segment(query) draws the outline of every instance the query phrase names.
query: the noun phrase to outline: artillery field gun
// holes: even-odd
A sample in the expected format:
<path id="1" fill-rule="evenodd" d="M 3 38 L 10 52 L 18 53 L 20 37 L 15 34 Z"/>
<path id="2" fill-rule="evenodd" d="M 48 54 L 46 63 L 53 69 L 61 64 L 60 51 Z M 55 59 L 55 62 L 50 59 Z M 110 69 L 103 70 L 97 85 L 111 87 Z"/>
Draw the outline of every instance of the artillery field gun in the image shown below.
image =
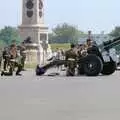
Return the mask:
<path id="1" fill-rule="evenodd" d="M 97 44 L 93 44 L 92 47 L 90 47 L 87 51 L 88 54 L 85 56 L 80 58 L 77 62 L 77 64 L 81 66 L 79 69 L 80 73 L 84 74 L 88 76 L 96 76 L 100 74 L 100 73 L 104 75 L 109 75 L 113 74 L 116 70 L 118 64 L 118 60 L 117 55 L 115 49 L 112 51 L 113 47 L 114 47 L 120 44 L 120 37 L 116 38 L 112 40 L 110 40 L 99 45 Z M 51 62 L 46 65 L 39 67 L 41 66 L 37 65 L 36 70 L 36 75 L 39 75 L 40 76 L 44 74 L 48 69 L 57 65 L 63 65 L 67 62 L 64 60 L 55 60 Z"/>

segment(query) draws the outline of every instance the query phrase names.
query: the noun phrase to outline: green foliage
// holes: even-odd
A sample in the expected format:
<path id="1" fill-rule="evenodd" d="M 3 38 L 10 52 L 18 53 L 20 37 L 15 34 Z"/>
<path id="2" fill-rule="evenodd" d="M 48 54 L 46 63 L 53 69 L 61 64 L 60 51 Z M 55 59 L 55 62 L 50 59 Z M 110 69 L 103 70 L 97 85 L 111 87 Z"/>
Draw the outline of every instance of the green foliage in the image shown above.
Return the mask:
<path id="1" fill-rule="evenodd" d="M 120 36 L 120 26 L 116 26 L 115 29 L 109 34 L 113 37 L 117 37 Z"/>
<path id="2" fill-rule="evenodd" d="M 112 31 L 109 35 L 113 37 L 120 37 L 120 26 L 116 26 L 114 29 L 113 31 L 112 29 Z M 119 45 L 115 47 L 118 53 L 119 51 L 120 53 L 120 45 Z"/>
<path id="3" fill-rule="evenodd" d="M 37 66 L 36 63 L 26 63 L 25 66 L 26 69 L 33 69 Z"/>
<path id="4" fill-rule="evenodd" d="M 5 26 L 3 30 L 2 28 L 0 31 L 0 40 L 2 40 L 8 45 L 13 41 L 11 40 L 16 40 L 17 43 L 21 42 L 20 41 L 20 36 L 19 38 L 18 30 L 16 28 L 8 26 Z"/>
<path id="5" fill-rule="evenodd" d="M 81 35 L 84 34 L 84 33 L 80 31 L 74 26 L 70 25 L 66 23 L 65 23 L 61 25 L 57 25 L 57 27 L 53 29 L 51 34 L 49 34 L 49 42 L 52 43 L 77 43 Z"/>
<path id="6" fill-rule="evenodd" d="M 0 40 L 0 48 L 4 48 L 5 44 L 6 45 L 4 41 L 2 40 Z"/>

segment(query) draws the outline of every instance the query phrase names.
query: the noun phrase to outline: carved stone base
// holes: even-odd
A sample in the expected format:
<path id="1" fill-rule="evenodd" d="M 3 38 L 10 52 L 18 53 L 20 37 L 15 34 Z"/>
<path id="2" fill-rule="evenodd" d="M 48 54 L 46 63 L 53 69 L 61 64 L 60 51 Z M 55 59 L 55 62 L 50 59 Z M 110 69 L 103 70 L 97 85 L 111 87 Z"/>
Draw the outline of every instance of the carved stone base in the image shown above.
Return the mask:
<path id="1" fill-rule="evenodd" d="M 31 44 L 26 44 L 26 49 L 27 47 L 26 54 L 26 63 L 29 64 L 37 64 L 35 65 L 39 64 L 42 65 L 47 63 L 47 58 L 48 60 L 51 56 L 52 58 L 52 52 L 50 46 L 51 45 L 48 45 L 48 49 L 47 50 L 43 50 L 42 46 L 41 45 Z"/>

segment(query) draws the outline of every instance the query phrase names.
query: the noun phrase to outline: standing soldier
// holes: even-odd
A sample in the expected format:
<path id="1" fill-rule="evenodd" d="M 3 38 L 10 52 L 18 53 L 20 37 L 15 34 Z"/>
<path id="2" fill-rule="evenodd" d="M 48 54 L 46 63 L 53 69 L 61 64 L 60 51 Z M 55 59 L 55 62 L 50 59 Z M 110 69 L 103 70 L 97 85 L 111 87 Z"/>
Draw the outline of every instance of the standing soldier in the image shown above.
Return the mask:
<path id="1" fill-rule="evenodd" d="M 88 38 L 86 42 L 86 49 L 90 48 L 91 46 L 92 48 L 93 40 L 92 31 L 88 31 Z"/>
<path id="2" fill-rule="evenodd" d="M 0 71 L 1 71 L 2 59 L 2 48 L 0 48 Z"/>
<path id="3" fill-rule="evenodd" d="M 68 76 L 74 76 L 75 74 L 75 69 L 77 65 L 76 60 L 77 60 L 77 56 L 75 46 L 74 44 L 71 44 L 71 49 L 67 51 L 66 50 L 65 57 L 66 65 L 67 69 L 66 74 Z"/>
<path id="4" fill-rule="evenodd" d="M 92 47 L 92 40 L 91 39 L 87 39 L 86 43 L 86 47 L 88 50 L 88 48 Z"/>
<path id="5" fill-rule="evenodd" d="M 20 47 L 20 54 L 22 58 L 21 57 L 22 70 L 24 71 L 26 69 L 24 69 L 26 57 L 26 48 L 24 43 L 23 41 Z"/>
<path id="6" fill-rule="evenodd" d="M 60 50 L 61 55 L 60 53 L 60 58 L 61 60 L 65 60 L 65 53 L 63 49 Z M 61 71 L 64 71 L 64 65 L 61 65 Z"/>
<path id="7" fill-rule="evenodd" d="M 58 60 L 60 60 L 60 57 L 61 53 L 59 48 L 57 48 L 56 51 L 55 59 Z M 57 71 L 58 71 L 60 66 L 59 65 L 55 66 L 57 67 Z"/>
<path id="8" fill-rule="evenodd" d="M 2 53 L 3 61 L 3 67 L 4 71 L 6 71 L 9 63 L 9 51 L 8 47 L 5 47 Z"/>

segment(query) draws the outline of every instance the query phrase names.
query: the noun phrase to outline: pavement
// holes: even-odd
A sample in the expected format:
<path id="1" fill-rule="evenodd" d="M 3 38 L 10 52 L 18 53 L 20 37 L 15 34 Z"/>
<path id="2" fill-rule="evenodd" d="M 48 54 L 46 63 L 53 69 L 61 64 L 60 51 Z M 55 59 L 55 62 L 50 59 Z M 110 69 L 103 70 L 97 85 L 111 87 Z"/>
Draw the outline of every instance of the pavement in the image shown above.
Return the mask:
<path id="1" fill-rule="evenodd" d="M 0 120 L 120 120 L 120 71 L 116 71 L 113 75 L 107 76 L 89 77 L 84 76 L 66 77 L 65 76 L 64 72 L 61 72 L 59 76 L 57 76 L 51 77 L 46 75 L 52 72 L 57 72 L 55 71 L 57 70 L 53 69 L 51 70 L 50 70 L 43 76 L 38 77 L 33 70 L 30 70 L 23 72 L 23 76 L 19 77 L 20 76 L 4 77 L 0 77 Z"/>

